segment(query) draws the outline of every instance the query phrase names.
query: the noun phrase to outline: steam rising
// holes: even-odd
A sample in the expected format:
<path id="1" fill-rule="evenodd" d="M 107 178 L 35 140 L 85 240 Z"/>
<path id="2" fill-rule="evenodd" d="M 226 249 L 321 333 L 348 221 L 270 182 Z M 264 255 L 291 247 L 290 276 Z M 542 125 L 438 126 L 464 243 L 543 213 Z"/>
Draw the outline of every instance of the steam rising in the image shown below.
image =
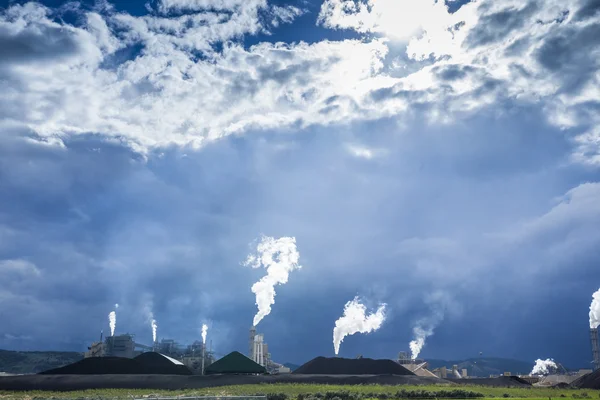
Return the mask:
<path id="1" fill-rule="evenodd" d="M 600 325 L 600 289 L 593 294 L 593 300 L 590 306 L 589 318 L 590 322 L 590 329 L 597 329 Z"/>
<path id="2" fill-rule="evenodd" d="M 545 375 L 550 374 L 551 370 L 555 370 L 558 368 L 555 362 L 551 359 L 541 360 L 543 359 L 537 359 L 534 367 L 530 374 L 531 375 Z"/>
<path id="3" fill-rule="evenodd" d="M 366 308 L 360 301 L 357 296 L 351 301 L 347 302 L 344 308 L 344 312 L 342 317 L 336 321 L 333 333 L 333 341 L 335 353 L 338 356 L 340 345 L 345 337 L 357 333 L 369 333 L 378 330 L 385 320 L 385 311 L 386 303 L 380 304 L 376 312 L 366 316 Z"/>
<path id="4" fill-rule="evenodd" d="M 411 352 L 411 357 L 413 360 L 417 358 L 425 344 L 428 337 L 433 335 L 434 331 L 434 325 L 427 325 L 427 322 L 424 320 L 420 320 L 413 329 L 413 334 L 415 339 L 410 342 L 409 345 Z"/>
<path id="5" fill-rule="evenodd" d="M 109 314 L 109 324 L 111 332 L 111 336 L 114 336 L 114 334 L 116 327 L 116 311 L 111 311 Z M 117 304 L 115 304 L 115 309 L 118 309 L 119 305 Z"/>
<path id="6" fill-rule="evenodd" d="M 155 343 L 157 338 L 157 323 L 155 319 L 152 319 L 151 323 L 153 339 L 153 343 Z"/>
<path id="7" fill-rule="evenodd" d="M 258 311 L 253 320 L 253 325 L 257 326 L 260 321 L 271 312 L 271 307 L 275 302 L 275 285 L 287 283 L 291 271 L 302 268 L 299 264 L 299 254 L 296 247 L 296 241 L 294 237 L 283 237 L 278 239 L 263 236 L 261 242 L 257 245 L 257 255 L 249 255 L 243 265 L 249 265 L 253 268 L 258 268 L 262 265 L 267 271 L 267 275 L 257 282 L 252 287 L 252 291 L 256 296 L 256 304 L 258 307 Z"/>
<path id="8" fill-rule="evenodd" d="M 207 336 L 208 326 L 205 324 L 203 324 L 201 333 L 203 344 L 206 344 L 206 340 Z"/>

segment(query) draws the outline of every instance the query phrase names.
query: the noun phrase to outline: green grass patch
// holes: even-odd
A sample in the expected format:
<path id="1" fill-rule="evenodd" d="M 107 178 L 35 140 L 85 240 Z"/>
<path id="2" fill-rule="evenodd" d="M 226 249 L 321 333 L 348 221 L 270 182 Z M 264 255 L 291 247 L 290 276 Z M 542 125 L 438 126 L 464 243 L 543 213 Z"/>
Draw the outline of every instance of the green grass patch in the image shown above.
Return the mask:
<path id="1" fill-rule="evenodd" d="M 583 389 L 523 388 L 497 388 L 471 385 L 467 386 L 437 385 L 418 386 L 402 385 L 397 386 L 377 385 L 326 385 L 304 384 L 255 384 L 217 387 L 213 388 L 177 390 L 173 391 L 144 389 L 104 389 L 63 392 L 34 391 L 26 392 L 14 392 L 0 391 L 0 400 L 70 399 L 127 399 L 147 397 L 227 396 L 267 395 L 269 400 L 381 400 L 404 399 L 475 399 L 479 398 L 496 399 L 509 398 L 513 400 L 524 399 L 600 399 L 600 391 Z"/>

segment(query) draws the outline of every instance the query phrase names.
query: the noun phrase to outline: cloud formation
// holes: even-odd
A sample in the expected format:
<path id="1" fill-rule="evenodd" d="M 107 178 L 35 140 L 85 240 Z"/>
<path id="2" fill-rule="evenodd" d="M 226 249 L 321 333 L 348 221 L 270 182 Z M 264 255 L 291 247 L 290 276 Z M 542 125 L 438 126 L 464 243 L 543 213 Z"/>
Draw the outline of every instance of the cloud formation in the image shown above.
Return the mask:
<path id="1" fill-rule="evenodd" d="M 105 4 L 49 8 L 38 3 L 12 4 L 0 12 L 0 253 L 0 312 L 6 316 L 0 344 L 14 348 L 84 349 L 108 324 L 106 315 L 116 298 L 126 307 L 119 309 L 119 331 L 146 332 L 143 342 L 151 340 L 144 308 L 151 297 L 153 315 L 161 324 L 161 336 L 192 342 L 199 336 L 198 317 L 211 319 L 211 341 L 222 351 L 246 345 L 246 321 L 252 313 L 252 269 L 239 268 L 249 241 L 261 232 L 296 236 L 308 267 L 296 277 L 262 326 L 268 338 L 298 333 L 299 346 L 318 355 L 330 350 L 331 322 L 340 315 L 338 307 L 358 289 L 389 305 L 388 320 L 373 343 L 360 336 L 345 344 L 347 352 L 365 346 L 376 357 L 394 357 L 390 349 L 405 349 L 412 338 L 410 323 L 432 312 L 423 297 L 431 293 L 448 293 L 443 325 L 428 342 L 425 356 L 458 357 L 483 350 L 501 355 L 503 340 L 518 331 L 522 338 L 552 319 L 545 310 L 561 313 L 570 328 L 543 341 L 525 341 L 509 348 L 528 360 L 545 353 L 577 364 L 587 356 L 588 294 L 598 288 L 595 262 L 600 242 L 598 115 L 599 81 L 598 13 L 593 1 L 474 1 L 448 8 L 443 2 L 325 0 L 315 5 L 228 0 L 172 0 L 153 3 L 145 14 Z M 270 349 L 287 361 L 306 361 L 307 354 L 269 339 Z M 283 25 L 309 21 L 304 42 L 288 40 Z M 305 310 L 307 286 L 323 306 L 316 315 Z M 466 320 L 471 327 L 469 345 L 447 346 L 459 335 Z M 531 328 L 504 309 L 515 302 L 529 318 Z M 587 336 L 567 351 L 557 344 L 581 331 Z M 479 343 L 477 332 L 492 330 L 499 335 Z M 539 304 L 539 298 L 552 299 L 554 307 Z"/>

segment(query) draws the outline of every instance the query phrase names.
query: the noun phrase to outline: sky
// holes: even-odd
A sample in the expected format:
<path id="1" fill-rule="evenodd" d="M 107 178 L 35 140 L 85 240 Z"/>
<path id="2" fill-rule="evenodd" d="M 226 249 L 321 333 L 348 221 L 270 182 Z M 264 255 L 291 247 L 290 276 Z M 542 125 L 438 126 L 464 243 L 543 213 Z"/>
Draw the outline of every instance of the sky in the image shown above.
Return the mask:
<path id="1" fill-rule="evenodd" d="M 589 367 L 591 359 L 588 319 L 589 304 L 600 283 L 600 3 L 596 0 L 472 0 L 193 0 L 30 2 L 2 0 L 0 8 L 0 349 L 83 351 L 108 328 L 108 315 L 118 302 L 116 333 L 133 333 L 139 343 L 151 344 L 150 310 L 158 323 L 158 337 L 189 343 L 199 339 L 202 323 L 209 325 L 208 339 L 217 355 L 247 349 L 248 331 L 257 310 L 252 285 L 263 277 L 266 270 L 243 265 L 262 237 L 295 237 L 301 268 L 290 273 L 288 283 L 276 287 L 275 305 L 259 325 L 275 361 L 301 363 L 320 355 L 333 356 L 332 331 L 346 303 L 358 295 L 371 312 L 386 302 L 386 319 L 378 331 L 345 337 L 339 356 L 391 358 L 408 349 L 417 321 L 436 320 L 421 357 L 458 360 L 483 354 L 532 361 L 551 357 L 571 368 Z"/>

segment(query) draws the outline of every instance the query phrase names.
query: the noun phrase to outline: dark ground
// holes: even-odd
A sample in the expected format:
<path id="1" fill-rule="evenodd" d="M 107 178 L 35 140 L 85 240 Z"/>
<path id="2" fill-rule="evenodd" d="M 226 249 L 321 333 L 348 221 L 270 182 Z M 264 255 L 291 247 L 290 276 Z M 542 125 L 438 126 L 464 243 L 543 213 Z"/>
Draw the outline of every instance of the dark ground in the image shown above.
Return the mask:
<path id="1" fill-rule="evenodd" d="M 365 384 L 398 385 L 429 385 L 438 383 L 450 383 L 439 379 L 414 376 L 380 375 L 365 375 L 355 376 L 337 375 L 333 376 L 285 374 L 286 375 L 215 375 L 211 376 L 157 375 L 32 375 L 0 377 L 0 390 L 11 390 L 15 391 L 34 390 L 65 391 L 112 388 L 137 389 L 156 389 L 171 390 L 203 388 L 234 385 L 269 383 L 293 383 L 316 384 L 354 385 Z"/>
<path id="2" fill-rule="evenodd" d="M 531 387 L 532 385 L 526 381 L 516 376 L 503 376 L 496 378 L 483 378 L 463 379 L 449 378 L 445 380 L 455 383 L 459 385 L 479 385 L 483 386 L 504 387 L 513 387 L 517 388 L 522 387 Z"/>

